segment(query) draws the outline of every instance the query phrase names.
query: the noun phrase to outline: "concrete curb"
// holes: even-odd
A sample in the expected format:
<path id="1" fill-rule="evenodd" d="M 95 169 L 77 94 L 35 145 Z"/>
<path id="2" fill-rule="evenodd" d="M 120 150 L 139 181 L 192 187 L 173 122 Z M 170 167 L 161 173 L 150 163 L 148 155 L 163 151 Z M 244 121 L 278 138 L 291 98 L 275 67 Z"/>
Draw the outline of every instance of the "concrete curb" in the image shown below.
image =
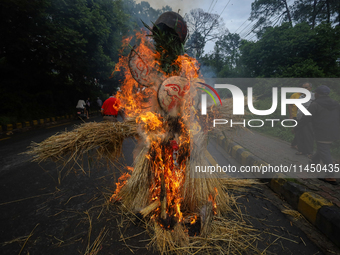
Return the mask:
<path id="1" fill-rule="evenodd" d="M 0 125 L 0 134 L 5 134 L 15 132 L 19 132 L 36 127 L 48 125 L 56 122 L 61 121 L 69 120 L 74 118 L 74 115 L 67 115 L 63 116 L 53 117 L 41 119 L 36 119 L 31 121 L 27 121 L 19 122 L 14 124 Z"/>
<path id="2" fill-rule="evenodd" d="M 335 244 L 340 248 L 340 208 L 334 205 L 329 201 L 319 195 L 309 191 L 307 188 L 299 184 L 289 180 L 281 178 L 277 178 L 273 179 L 261 179 L 261 181 L 266 182 L 269 187 L 275 192 L 283 197 L 294 209 L 298 211 L 309 221 L 323 233 Z M 221 138 L 215 140 L 221 147 L 239 163 L 243 165 L 259 166 L 260 165 L 267 165 L 269 164 L 251 153 L 235 142 L 230 140 L 223 136 L 219 137 Z"/>
<path id="3" fill-rule="evenodd" d="M 71 120 L 75 118 L 75 115 L 71 114 L 67 114 L 67 115 L 45 118 L 37 119 L 31 121 L 27 121 L 19 122 L 14 124 L 0 125 L 0 135 L 10 135 L 14 132 L 22 132 L 22 131 L 34 128 L 42 127 L 43 126 L 47 126 L 57 122 Z M 99 113 L 96 111 L 90 111 L 91 115 L 95 114 L 95 115 Z"/>

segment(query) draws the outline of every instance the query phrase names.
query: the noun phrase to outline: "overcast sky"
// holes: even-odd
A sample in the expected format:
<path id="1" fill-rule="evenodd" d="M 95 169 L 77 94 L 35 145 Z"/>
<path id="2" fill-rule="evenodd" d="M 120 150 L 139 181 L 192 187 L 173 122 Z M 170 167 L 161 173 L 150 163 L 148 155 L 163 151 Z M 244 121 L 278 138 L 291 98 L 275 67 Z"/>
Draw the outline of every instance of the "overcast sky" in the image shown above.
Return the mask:
<path id="1" fill-rule="evenodd" d="M 250 21 L 246 19 L 248 19 L 250 15 L 251 8 L 251 4 L 253 0 L 219 0 L 175 0 L 170 1 L 168 0 L 147 0 L 153 8 L 158 9 L 163 6 L 168 5 L 176 12 L 180 9 L 179 13 L 183 16 L 192 9 L 196 8 L 200 8 L 211 13 L 218 14 L 222 17 L 226 26 L 231 33 L 241 33 L 241 38 L 244 38 L 245 32 L 251 28 Z M 210 44 L 206 46 L 205 51 L 208 52 L 212 50 L 214 45 Z M 141 0 L 136 0 L 137 3 L 141 2 Z M 249 39 L 251 36 L 246 38 Z"/>

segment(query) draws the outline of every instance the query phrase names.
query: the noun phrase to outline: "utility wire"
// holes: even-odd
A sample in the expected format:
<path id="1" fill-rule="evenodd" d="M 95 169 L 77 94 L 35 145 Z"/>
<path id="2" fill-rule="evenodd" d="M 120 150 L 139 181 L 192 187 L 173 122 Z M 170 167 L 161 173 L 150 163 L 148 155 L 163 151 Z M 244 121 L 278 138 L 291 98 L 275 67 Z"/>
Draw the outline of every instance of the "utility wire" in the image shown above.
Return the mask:
<path id="1" fill-rule="evenodd" d="M 240 26 L 236 29 L 234 33 L 236 33 L 240 27 L 241 28 L 248 20 L 249 22 L 249 19 L 247 19 L 240 25 L 242 26 Z"/>
<path id="2" fill-rule="evenodd" d="M 214 25 L 215 22 L 219 19 L 226 8 L 230 2 L 232 0 L 229 0 L 225 6 L 222 11 L 216 18 L 213 22 L 211 27 L 210 28 Z"/>
<path id="3" fill-rule="evenodd" d="M 283 14 L 285 13 L 282 13 L 277 15 L 272 19 L 271 19 L 272 17 L 270 18 L 271 20 L 268 21 L 273 24 L 270 25 L 275 26 L 281 18 L 282 20 L 283 18 Z M 244 38 L 244 39 L 256 29 L 254 27 L 254 30 L 253 30 L 247 34 Z M 250 39 L 247 40 L 250 40 L 256 36 L 258 34 L 254 34 Z M 272 13 L 275 11 L 276 11 L 277 8 L 276 8 Z M 291 0 L 288 0 L 287 5 L 288 3 Z"/>
<path id="4" fill-rule="evenodd" d="M 241 30 L 239 34 L 243 33 L 241 32 L 243 31 L 253 23 L 257 21 L 255 19 L 249 23 L 246 27 Z M 271 6 L 267 6 L 264 11 L 264 12 L 268 10 L 270 7 Z M 247 19 L 235 32 L 235 34 L 237 30 L 248 20 L 250 19 Z M 278 4 L 278 5 L 279 6 L 281 3 Z"/>
<path id="5" fill-rule="evenodd" d="M 281 17 L 282 19 L 282 14 L 280 14 L 276 16 L 269 22 L 273 23 L 274 26 L 277 22 L 278 22 Z M 250 40 L 249 41 L 251 40 L 256 36 L 258 35 L 256 34 L 252 35 L 249 39 L 246 40 Z M 246 38 L 247 37 L 244 38 L 245 40 Z"/>
<path id="6" fill-rule="evenodd" d="M 243 34 L 246 36 L 242 36 L 244 39 L 255 30 L 258 26 L 257 22 L 251 29 L 247 30 L 248 31 Z M 280 2 L 268 16 L 270 16 L 275 13 L 276 10 L 280 7 L 281 3 L 282 2 Z M 277 18 L 277 17 L 282 15 L 282 13 L 277 16 L 276 15 L 274 19 Z M 273 21 L 269 20 L 270 23 L 273 23 L 271 22 Z M 287 5 L 288 3 L 291 0 L 288 0 Z M 270 18 L 272 18 L 271 16 Z"/>
<path id="7" fill-rule="evenodd" d="M 213 3 L 215 0 L 212 0 L 212 1 L 209 7 L 207 12 L 209 13 Z"/>
<path id="8" fill-rule="evenodd" d="M 274 17 L 270 17 L 273 18 L 269 21 L 272 23 L 274 23 L 275 21 L 275 23 L 279 20 L 282 15 L 280 14 Z M 257 36 L 256 32 L 255 34 L 251 36 L 248 40 L 250 40 L 254 38 L 256 36 Z M 244 38 L 245 40 L 247 36 L 251 34 L 250 33 L 245 37 Z"/>
<path id="9" fill-rule="evenodd" d="M 255 24 L 242 35 L 244 36 L 239 35 L 242 37 L 245 37 L 250 33 L 254 31 L 258 26 L 259 25 L 258 23 L 258 19 Z M 270 16 L 275 13 L 276 10 L 281 6 L 281 2 L 280 1 L 271 12 L 271 13 L 267 15 Z M 265 11 L 269 9 L 269 6 L 264 10 Z M 240 32 L 241 35 L 241 33 L 244 29 Z"/>
<path id="10" fill-rule="evenodd" d="M 229 0 L 225 7 L 223 9 L 219 16 L 220 17 L 230 2 L 232 0 Z"/>
<path id="11" fill-rule="evenodd" d="M 219 0 L 216 0 L 214 5 L 213 6 L 211 10 L 212 13 L 214 9 L 218 1 Z"/>

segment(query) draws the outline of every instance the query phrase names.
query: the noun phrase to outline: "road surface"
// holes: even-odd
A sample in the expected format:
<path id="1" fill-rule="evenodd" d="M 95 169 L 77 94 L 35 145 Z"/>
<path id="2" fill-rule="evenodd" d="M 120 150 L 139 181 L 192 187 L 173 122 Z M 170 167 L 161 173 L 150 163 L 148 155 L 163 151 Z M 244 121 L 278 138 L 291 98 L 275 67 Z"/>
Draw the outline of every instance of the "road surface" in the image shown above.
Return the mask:
<path id="1" fill-rule="evenodd" d="M 125 171 L 123 166 L 132 164 L 132 151 L 135 145 L 132 139 L 126 140 L 123 145 L 124 158 L 115 167 L 104 163 L 94 165 L 90 159 L 82 166 L 86 171 L 86 175 L 76 166 L 72 169 L 64 168 L 52 162 L 38 164 L 30 162 L 30 157 L 21 153 L 25 151 L 32 141 L 40 142 L 54 134 L 66 130 L 71 130 L 79 121 L 70 122 L 28 131 L 23 133 L 15 134 L 9 139 L 0 140 L 0 225 L 0 254 L 87 254 L 99 250 L 99 254 L 158 254 L 145 247 L 151 239 L 138 219 L 127 221 L 122 212 L 113 205 L 104 204 L 115 189 L 115 183 L 121 172 Z M 242 191 L 228 191 L 237 197 L 245 219 L 250 224 L 257 230 L 260 238 L 255 246 L 266 254 L 297 254 L 301 255 L 322 254 L 328 254 L 325 248 L 321 249 L 308 238 L 321 240 L 327 242 L 310 226 L 302 220 L 295 220 L 281 212 L 286 205 L 281 201 L 269 190 L 263 184 L 250 186 Z M 219 165 L 237 164 L 214 143 L 210 142 L 207 149 Z M 101 117 L 93 117 L 89 121 L 101 121 Z M 299 227 L 309 234 L 307 236 Z M 326 243 L 326 248 L 332 245 Z M 96 241 L 103 239 L 101 243 Z"/>

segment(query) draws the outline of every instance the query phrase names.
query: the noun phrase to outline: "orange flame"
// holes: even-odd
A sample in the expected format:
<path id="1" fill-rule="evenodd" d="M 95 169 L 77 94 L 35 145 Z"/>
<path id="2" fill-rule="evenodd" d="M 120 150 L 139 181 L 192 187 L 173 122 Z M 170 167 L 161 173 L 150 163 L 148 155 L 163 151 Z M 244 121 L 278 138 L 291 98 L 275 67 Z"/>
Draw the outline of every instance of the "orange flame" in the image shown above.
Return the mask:
<path id="1" fill-rule="evenodd" d="M 121 91 L 118 91 L 116 96 L 120 99 L 124 107 L 124 111 L 127 116 L 136 115 L 140 113 L 145 106 L 148 98 L 155 95 L 155 91 L 152 89 L 143 87 L 137 83 L 130 73 L 130 69 L 128 64 L 129 58 L 128 56 L 121 56 L 118 63 L 115 65 L 115 69 L 112 75 L 116 72 L 120 72 L 124 75 L 124 80 L 121 80 L 122 84 L 120 88 Z M 153 51 L 153 47 L 151 43 L 147 38 L 145 32 L 137 32 L 136 35 L 137 39 L 135 40 L 139 41 L 139 45 L 135 49 L 136 52 L 143 52 L 143 58 L 147 56 L 148 60 L 147 63 L 151 63 L 151 67 L 155 68 L 159 64 L 155 59 L 155 54 Z M 121 53 L 130 46 L 130 44 L 132 37 L 128 37 L 123 40 L 123 45 Z"/>
<path id="2" fill-rule="evenodd" d="M 216 187 L 214 187 L 215 193 L 214 195 L 209 194 L 209 196 L 208 201 L 212 202 L 213 207 L 213 211 L 214 215 L 217 215 L 217 207 L 216 198 L 218 194 L 218 191 Z"/>
<path id="3" fill-rule="evenodd" d="M 195 216 L 191 218 L 190 224 L 192 225 L 196 223 L 197 219 L 197 215 L 193 215 Z"/>
<path id="4" fill-rule="evenodd" d="M 136 122 L 142 124 L 143 124 L 143 126 L 144 130 L 149 131 L 154 131 L 160 129 L 162 129 L 162 126 L 163 124 L 159 114 L 158 115 L 152 112 L 148 112 L 144 113 L 136 118 Z"/>
<path id="5" fill-rule="evenodd" d="M 114 72 L 119 72 L 123 73 L 124 79 L 117 95 L 123 105 L 125 114 L 129 116 L 137 116 L 136 121 L 140 126 L 144 135 L 147 137 L 146 142 L 148 143 L 149 151 L 146 156 L 149 160 L 152 168 L 153 181 L 150 188 L 151 201 L 161 198 L 161 180 L 163 175 L 166 189 L 166 205 L 167 215 L 174 216 L 180 223 L 183 219 L 183 214 L 181 206 L 183 199 L 183 188 L 185 181 L 187 160 L 190 158 L 190 133 L 188 125 L 190 121 L 190 112 L 193 108 L 191 100 L 184 100 L 184 109 L 180 116 L 178 116 L 177 123 L 181 130 L 177 136 L 166 135 L 173 132 L 166 116 L 161 116 L 162 112 L 155 112 L 157 108 L 150 110 L 149 98 L 157 98 L 158 87 L 150 88 L 146 88 L 137 83 L 131 74 L 128 62 L 129 60 L 127 56 L 121 56 Z M 157 60 L 158 53 L 154 53 L 154 48 L 152 44 L 147 38 L 145 33 L 141 32 L 136 34 L 136 40 L 140 43 L 133 49 L 144 57 L 152 69 L 156 69 L 165 79 L 171 76 L 178 75 L 185 77 L 189 80 L 199 77 L 199 68 L 197 60 L 186 55 L 179 56 L 174 64 L 179 66 L 178 72 L 167 75 L 159 69 L 160 64 Z M 116 200 L 121 189 L 125 184 L 130 175 L 127 173 L 120 177 L 117 184 L 117 188 L 110 200 Z M 178 148 L 175 165 L 174 161 L 174 150 L 170 145 L 170 140 L 175 139 L 178 144 Z M 121 52 L 128 47 L 133 37 L 130 37 L 123 40 L 123 48 Z M 155 209 L 151 218 L 155 219 L 160 213 L 160 208 Z M 211 196 L 213 202 L 218 194 L 216 189 L 215 197 Z M 191 225 L 197 220 L 197 216 L 192 221 Z"/>
<path id="6" fill-rule="evenodd" d="M 116 189 L 113 195 L 111 196 L 110 201 L 110 202 L 114 202 L 118 200 L 119 200 L 118 194 L 119 192 L 125 184 L 127 181 L 127 180 L 130 176 L 130 174 L 128 173 L 124 173 L 123 175 L 119 177 L 118 182 L 116 184 Z"/>
<path id="7" fill-rule="evenodd" d="M 166 191 L 167 209 L 167 214 L 175 216 L 180 223 L 183 219 L 183 215 L 181 211 L 182 193 L 182 188 L 184 184 L 185 180 L 185 166 L 184 162 L 180 162 L 179 166 L 175 166 L 173 163 L 173 153 L 172 148 L 168 145 L 164 145 L 162 140 L 158 138 L 157 140 L 152 142 L 151 148 L 148 157 L 152 164 L 152 168 L 155 182 L 152 186 L 150 190 L 152 195 L 152 201 L 161 196 L 161 177 L 162 173 L 164 174 Z M 179 146 L 179 151 L 181 151 L 181 143 Z"/>

